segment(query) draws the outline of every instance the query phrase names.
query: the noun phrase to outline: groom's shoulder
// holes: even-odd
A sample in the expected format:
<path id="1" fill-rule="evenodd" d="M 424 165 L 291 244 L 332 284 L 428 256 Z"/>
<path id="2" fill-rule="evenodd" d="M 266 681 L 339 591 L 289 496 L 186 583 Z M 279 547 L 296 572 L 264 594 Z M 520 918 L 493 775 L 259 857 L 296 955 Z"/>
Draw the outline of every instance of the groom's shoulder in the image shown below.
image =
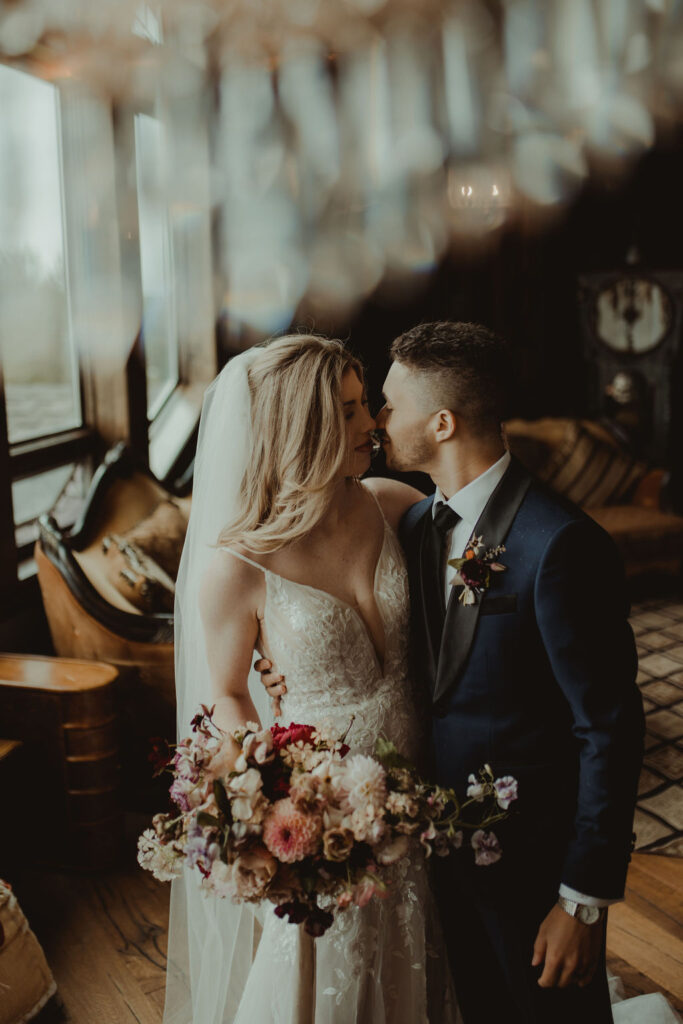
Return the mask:
<path id="1" fill-rule="evenodd" d="M 605 543 L 612 546 L 614 542 L 608 533 L 584 510 L 565 496 L 554 490 L 547 484 L 533 475 L 521 509 L 520 526 L 534 530 L 543 546 L 554 536 L 569 529 L 573 534 L 591 538 L 596 544 Z"/>

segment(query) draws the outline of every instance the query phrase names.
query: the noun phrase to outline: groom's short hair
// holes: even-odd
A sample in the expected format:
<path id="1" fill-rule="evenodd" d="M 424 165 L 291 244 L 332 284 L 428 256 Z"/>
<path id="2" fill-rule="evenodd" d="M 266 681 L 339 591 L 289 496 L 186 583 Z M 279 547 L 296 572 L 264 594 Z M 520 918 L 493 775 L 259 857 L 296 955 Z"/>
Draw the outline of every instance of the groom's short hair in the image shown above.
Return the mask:
<path id="1" fill-rule="evenodd" d="M 448 409 L 464 417 L 474 429 L 496 431 L 508 413 L 508 393 L 511 377 L 510 351 L 507 342 L 480 323 L 440 321 L 418 325 L 396 338 L 391 347 L 391 356 L 397 362 L 417 371 L 424 379 L 436 408 Z"/>

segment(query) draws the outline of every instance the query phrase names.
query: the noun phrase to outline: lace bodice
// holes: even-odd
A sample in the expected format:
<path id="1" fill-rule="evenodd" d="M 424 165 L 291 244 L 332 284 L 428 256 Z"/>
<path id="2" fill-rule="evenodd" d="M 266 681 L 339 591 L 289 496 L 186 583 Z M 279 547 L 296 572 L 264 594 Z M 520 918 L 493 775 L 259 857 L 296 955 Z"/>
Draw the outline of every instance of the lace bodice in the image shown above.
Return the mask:
<path id="1" fill-rule="evenodd" d="M 407 574 L 402 552 L 394 533 L 385 521 L 383 543 L 375 571 L 374 596 L 384 629 L 385 641 L 384 666 L 380 664 L 370 633 L 358 610 L 330 593 L 311 586 L 294 582 L 258 565 L 232 549 L 223 549 L 260 569 L 265 574 L 266 590 L 262 639 L 278 671 L 286 677 L 287 693 L 282 699 L 282 720 L 314 724 L 332 722 L 341 735 L 355 716 L 347 739 L 352 749 L 359 752 L 372 753 L 379 734 L 391 739 L 405 756 L 415 756 L 416 718 L 411 699 L 407 668 L 407 650 L 409 627 L 409 604 Z"/>
<path id="2" fill-rule="evenodd" d="M 446 959 L 435 955 L 430 939 L 440 942 L 420 844 L 415 839 L 410 853 L 393 866 L 387 897 L 341 912 L 326 934 L 314 942 L 299 929 L 267 913 L 263 933 L 234 1024 L 263 1020 L 275 1024 L 298 1024 L 303 1020 L 326 1024 L 453 1024 L 454 1017 Z M 384 629 L 384 666 L 380 663 L 371 635 L 358 610 L 326 591 L 294 582 L 251 562 L 265 574 L 266 594 L 261 638 L 265 650 L 286 681 L 287 693 L 282 700 L 282 720 L 311 724 L 331 723 L 340 736 L 354 719 L 347 740 L 353 752 L 372 754 L 380 734 L 393 741 L 402 755 L 417 760 L 420 733 L 408 676 L 409 598 L 406 566 L 397 538 L 385 520 L 383 542 L 375 572 L 374 596 Z M 428 1010 L 428 992 L 438 995 L 439 1006 Z M 225 549 L 245 561 L 251 561 L 232 549 Z"/>

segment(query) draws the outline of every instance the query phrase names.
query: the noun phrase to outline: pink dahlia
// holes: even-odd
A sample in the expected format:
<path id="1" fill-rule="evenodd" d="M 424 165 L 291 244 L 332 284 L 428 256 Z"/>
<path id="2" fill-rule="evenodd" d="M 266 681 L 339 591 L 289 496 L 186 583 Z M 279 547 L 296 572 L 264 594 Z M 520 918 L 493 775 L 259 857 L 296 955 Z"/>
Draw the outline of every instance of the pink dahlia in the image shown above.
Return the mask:
<path id="1" fill-rule="evenodd" d="M 263 828 L 263 840 L 267 848 L 279 861 L 287 863 L 298 861 L 315 852 L 318 846 L 321 832 L 321 822 L 319 818 L 298 810 L 291 799 L 287 798 L 276 801 L 266 817 Z"/>

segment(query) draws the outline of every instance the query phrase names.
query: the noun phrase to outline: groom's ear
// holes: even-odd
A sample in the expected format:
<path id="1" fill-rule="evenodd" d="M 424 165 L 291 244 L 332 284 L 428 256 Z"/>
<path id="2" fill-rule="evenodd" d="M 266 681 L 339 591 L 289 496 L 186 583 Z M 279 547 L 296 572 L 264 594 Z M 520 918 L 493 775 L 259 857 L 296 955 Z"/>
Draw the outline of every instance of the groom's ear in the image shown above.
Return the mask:
<path id="1" fill-rule="evenodd" d="M 457 417 L 449 410 L 439 410 L 435 415 L 435 438 L 439 443 L 447 441 L 454 437 L 457 427 Z"/>

